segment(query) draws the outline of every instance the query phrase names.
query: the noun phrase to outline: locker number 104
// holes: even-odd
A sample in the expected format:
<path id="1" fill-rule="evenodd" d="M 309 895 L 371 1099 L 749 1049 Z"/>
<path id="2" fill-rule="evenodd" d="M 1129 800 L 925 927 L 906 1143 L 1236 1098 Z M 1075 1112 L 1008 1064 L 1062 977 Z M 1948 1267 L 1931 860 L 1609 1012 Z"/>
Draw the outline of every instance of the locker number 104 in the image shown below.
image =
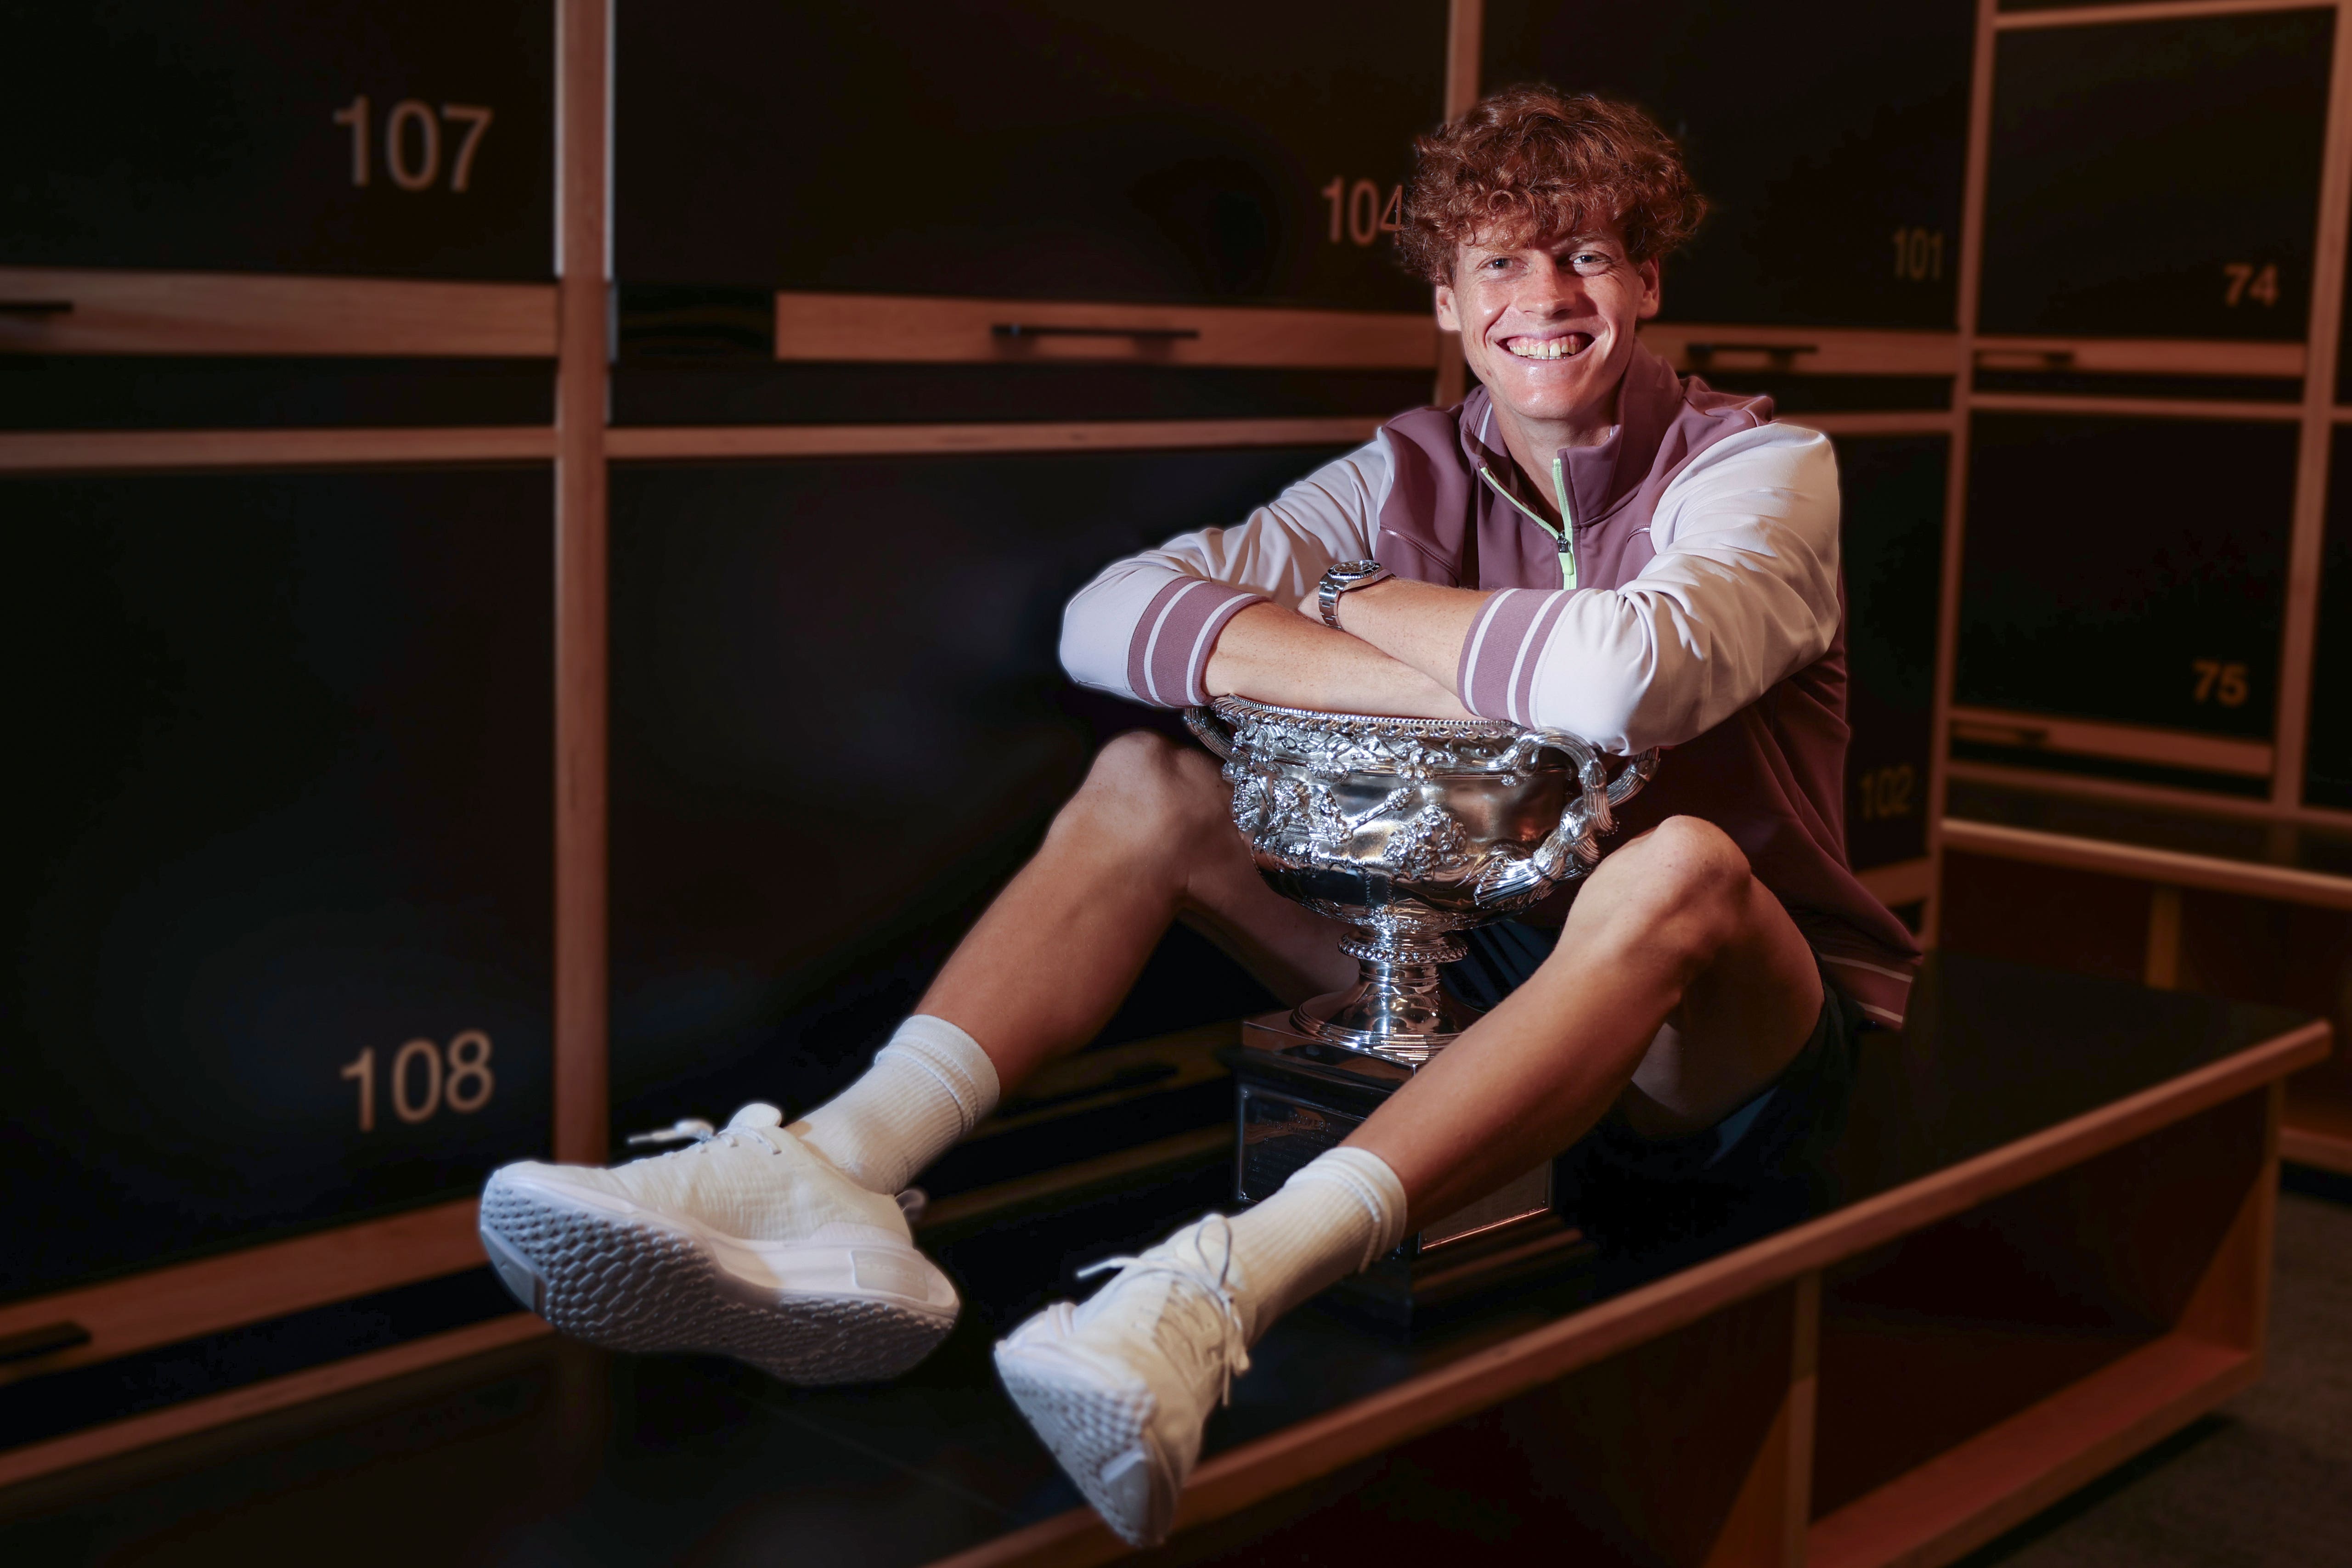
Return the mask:
<path id="1" fill-rule="evenodd" d="M 383 1074 L 384 1097 L 397 1120 L 411 1124 L 425 1121 L 443 1109 L 463 1115 L 478 1111 L 489 1102 L 496 1086 L 491 1068 L 492 1045 L 488 1036 L 478 1029 L 457 1034 L 445 1047 L 428 1038 L 411 1039 L 391 1054 Z M 364 1133 L 375 1130 L 378 1100 L 378 1055 L 372 1046 L 341 1068 L 339 1077 L 356 1085 L 357 1130 Z"/>
<path id="2" fill-rule="evenodd" d="M 1335 176 L 1319 193 L 1328 208 L 1328 242 L 1338 245 L 1344 237 L 1357 247 L 1370 247 L 1381 234 L 1397 232 L 1402 226 L 1402 184 L 1391 186 L 1384 196 L 1375 181 L 1360 177 L 1350 184 L 1345 175 Z"/>

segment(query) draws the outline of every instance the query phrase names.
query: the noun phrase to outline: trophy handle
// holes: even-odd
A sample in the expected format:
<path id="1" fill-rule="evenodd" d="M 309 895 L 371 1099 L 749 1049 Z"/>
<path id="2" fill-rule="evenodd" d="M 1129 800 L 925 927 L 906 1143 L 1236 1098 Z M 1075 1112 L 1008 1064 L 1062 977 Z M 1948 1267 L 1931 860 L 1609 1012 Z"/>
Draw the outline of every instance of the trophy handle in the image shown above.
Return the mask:
<path id="1" fill-rule="evenodd" d="M 1626 766 L 1608 786 L 1607 800 L 1611 806 L 1620 805 L 1638 795 L 1655 773 L 1660 752 L 1654 747 L 1629 758 Z"/>
<path id="2" fill-rule="evenodd" d="M 1194 706 L 1184 709 L 1182 717 L 1187 728 L 1196 739 L 1221 760 L 1231 760 L 1234 750 L 1234 733 L 1207 706 Z"/>
<path id="3" fill-rule="evenodd" d="M 1609 777 L 1603 755 L 1581 739 L 1560 730 L 1537 730 L 1531 734 L 1541 746 L 1560 751 L 1575 764 L 1580 786 L 1564 809 L 1559 826 L 1538 850 L 1535 859 L 1548 870 L 1556 864 L 1562 878 L 1577 877 L 1598 863 L 1601 854 L 1599 837 L 1614 830 L 1613 808 L 1638 795 L 1654 773 L 1659 753 L 1654 747 L 1633 756 L 1613 780 Z"/>

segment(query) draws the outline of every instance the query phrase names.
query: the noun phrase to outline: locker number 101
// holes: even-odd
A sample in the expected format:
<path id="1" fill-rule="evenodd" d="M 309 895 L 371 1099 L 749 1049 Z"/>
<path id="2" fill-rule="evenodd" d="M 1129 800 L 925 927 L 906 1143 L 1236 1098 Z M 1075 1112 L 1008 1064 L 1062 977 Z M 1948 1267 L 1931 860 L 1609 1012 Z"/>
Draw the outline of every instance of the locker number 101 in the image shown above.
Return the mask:
<path id="1" fill-rule="evenodd" d="M 411 1039 L 391 1055 L 383 1086 L 393 1114 L 404 1123 L 424 1122 L 444 1108 L 459 1114 L 476 1113 L 490 1101 L 496 1083 L 489 1065 L 493 1049 L 489 1037 L 478 1029 L 456 1035 L 444 1047 L 428 1038 Z M 377 1052 L 372 1046 L 341 1068 L 339 1077 L 356 1085 L 358 1131 L 365 1133 L 375 1129 L 377 1100 Z"/>

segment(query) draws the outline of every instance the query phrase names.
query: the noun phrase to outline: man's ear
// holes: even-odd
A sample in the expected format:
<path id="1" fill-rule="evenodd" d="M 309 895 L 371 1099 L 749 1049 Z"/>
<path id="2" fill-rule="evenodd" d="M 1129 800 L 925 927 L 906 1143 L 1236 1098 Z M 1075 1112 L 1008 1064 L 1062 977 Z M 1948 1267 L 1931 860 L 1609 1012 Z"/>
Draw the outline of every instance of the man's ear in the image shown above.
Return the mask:
<path id="1" fill-rule="evenodd" d="M 1661 307 L 1661 262 L 1654 258 L 1638 264 L 1637 272 L 1643 286 L 1643 295 L 1637 312 L 1637 320 L 1648 320 L 1657 315 Z"/>
<path id="2" fill-rule="evenodd" d="M 1458 334 L 1462 330 L 1456 306 L 1454 292 L 1449 284 L 1437 284 L 1433 291 L 1437 325 L 1441 331 Z"/>

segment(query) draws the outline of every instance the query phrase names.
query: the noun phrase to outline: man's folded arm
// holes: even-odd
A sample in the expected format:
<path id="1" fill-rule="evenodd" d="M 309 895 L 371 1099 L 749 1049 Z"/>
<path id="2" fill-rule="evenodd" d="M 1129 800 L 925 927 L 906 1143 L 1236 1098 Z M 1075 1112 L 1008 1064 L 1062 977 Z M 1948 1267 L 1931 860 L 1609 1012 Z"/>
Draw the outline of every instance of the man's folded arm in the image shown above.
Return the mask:
<path id="1" fill-rule="evenodd" d="M 1837 475 L 1828 438 L 1793 426 L 1769 426 L 1718 444 L 1696 458 L 1663 497 L 1653 527 L 1658 553 L 1633 579 L 1616 591 L 1504 591 L 1489 597 L 1463 635 L 1454 680 L 1465 704 L 1483 716 L 1570 731 L 1610 751 L 1625 752 L 1692 741 L 1825 653 L 1840 627 Z"/>
<path id="2" fill-rule="evenodd" d="M 1445 684 L 1474 713 L 1532 727 L 1563 729 L 1610 751 L 1627 752 L 1693 740 L 1825 652 L 1839 628 L 1837 481 L 1833 454 L 1825 437 L 1793 426 L 1769 426 L 1729 438 L 1703 453 L 1667 488 L 1652 526 L 1658 554 L 1622 589 L 1462 591 L 1410 584 L 1368 590 L 1344 612 L 1349 630 Z"/>
<path id="3" fill-rule="evenodd" d="M 1345 634 L 1307 621 L 1290 609 L 1334 562 L 1369 556 L 1391 470 L 1382 437 L 1307 476 L 1235 527 L 1199 531 L 1112 564 L 1072 599 L 1065 613 L 1060 649 L 1065 668 L 1078 683 L 1159 707 L 1183 706 L 1231 692 L 1292 706 L 1446 717 L 1464 716 L 1445 687 Z"/>

